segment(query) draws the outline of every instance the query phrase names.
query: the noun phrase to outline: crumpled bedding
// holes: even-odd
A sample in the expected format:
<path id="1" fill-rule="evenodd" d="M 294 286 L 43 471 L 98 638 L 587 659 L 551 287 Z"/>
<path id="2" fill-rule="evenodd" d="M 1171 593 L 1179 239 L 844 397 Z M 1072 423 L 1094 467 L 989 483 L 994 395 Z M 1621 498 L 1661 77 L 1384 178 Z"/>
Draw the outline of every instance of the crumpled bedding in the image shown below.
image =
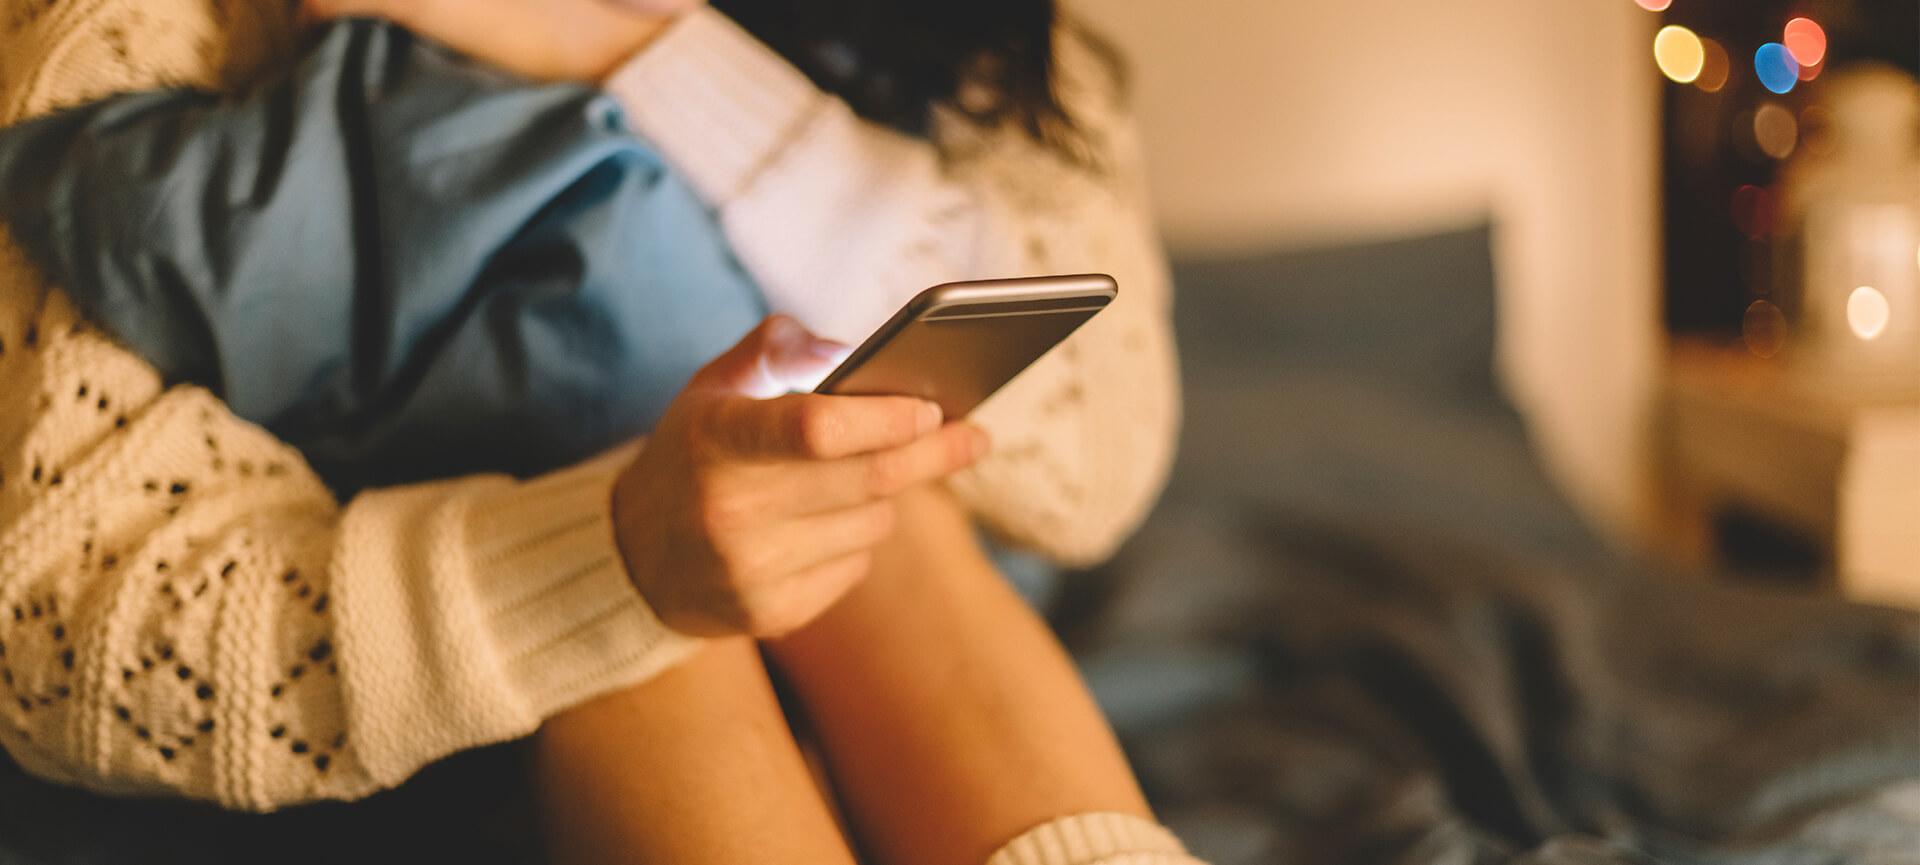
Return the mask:
<path id="1" fill-rule="evenodd" d="M 1103 694 L 1160 815 L 1216 865 L 1251 863 L 1843 863 L 1911 865 L 1920 861 L 1920 615 L 1621 570 L 1592 573 L 1409 532 L 1330 524 L 1279 512 L 1214 513 L 1177 509 L 1162 513 L 1110 573 L 1111 586 L 1066 624 L 1096 690 Z"/>

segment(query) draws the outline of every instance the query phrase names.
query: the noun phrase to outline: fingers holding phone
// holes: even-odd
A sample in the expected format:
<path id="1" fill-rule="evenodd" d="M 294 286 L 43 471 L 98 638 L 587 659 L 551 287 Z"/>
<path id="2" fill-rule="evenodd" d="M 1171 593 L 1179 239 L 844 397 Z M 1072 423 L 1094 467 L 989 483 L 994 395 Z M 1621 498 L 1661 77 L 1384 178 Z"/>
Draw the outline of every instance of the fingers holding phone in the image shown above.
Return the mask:
<path id="1" fill-rule="evenodd" d="M 613 508 L 617 540 L 635 583 L 663 621 L 677 630 L 698 635 L 747 634 L 761 638 L 784 634 L 809 622 L 866 573 L 870 550 L 893 530 L 892 496 L 972 465 L 986 450 L 985 435 L 966 423 L 943 424 L 938 408 L 925 400 L 885 396 L 863 397 L 802 394 L 759 399 L 795 380 L 815 379 L 845 353 L 845 347 L 814 338 L 789 319 L 775 316 L 697 374 L 664 415 L 642 452 L 615 484 Z"/>

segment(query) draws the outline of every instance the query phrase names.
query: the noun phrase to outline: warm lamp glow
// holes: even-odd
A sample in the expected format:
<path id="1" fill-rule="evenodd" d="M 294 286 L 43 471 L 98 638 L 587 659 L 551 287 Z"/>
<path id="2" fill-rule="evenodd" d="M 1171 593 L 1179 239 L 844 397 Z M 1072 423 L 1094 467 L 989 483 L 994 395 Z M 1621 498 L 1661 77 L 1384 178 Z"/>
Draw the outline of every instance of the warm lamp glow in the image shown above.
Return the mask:
<path id="1" fill-rule="evenodd" d="M 1672 0 L 1634 0 L 1640 7 L 1649 11 L 1657 12 L 1664 11 L 1670 7 Z"/>
<path id="2" fill-rule="evenodd" d="M 1782 44 L 1770 42 L 1763 45 L 1756 51 L 1754 61 L 1755 72 L 1763 86 L 1770 91 L 1780 95 L 1790 92 L 1799 81 L 1799 64 Z"/>
<path id="3" fill-rule="evenodd" d="M 1804 67 L 1817 66 L 1823 61 L 1827 50 L 1827 37 L 1822 27 L 1809 18 L 1798 17 L 1789 21 L 1785 26 L 1782 42 L 1785 48 L 1797 63 Z"/>
<path id="4" fill-rule="evenodd" d="M 1656 35 L 1654 43 L 1654 55 L 1658 66 L 1663 74 L 1676 83 L 1691 83 L 1701 75 L 1705 58 L 1705 50 L 1699 37 L 1689 29 L 1676 25 L 1669 25 L 1661 29 Z"/>
<path id="5" fill-rule="evenodd" d="M 1870 286 L 1860 286 L 1849 295 L 1847 306 L 1847 321 L 1854 334 L 1862 340 L 1873 340 L 1884 332 L 1891 318 L 1891 309 L 1887 298 L 1882 292 Z"/>

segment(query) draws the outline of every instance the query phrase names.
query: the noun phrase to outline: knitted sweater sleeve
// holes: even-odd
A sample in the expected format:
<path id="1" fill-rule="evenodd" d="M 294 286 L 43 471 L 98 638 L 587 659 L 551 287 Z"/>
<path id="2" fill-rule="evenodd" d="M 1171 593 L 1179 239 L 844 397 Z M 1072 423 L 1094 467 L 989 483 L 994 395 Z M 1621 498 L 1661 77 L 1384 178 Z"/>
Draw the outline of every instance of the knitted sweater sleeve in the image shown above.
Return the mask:
<path id="1" fill-rule="evenodd" d="M 607 81 L 627 109 L 632 122 L 717 210 L 735 253 L 760 283 L 773 310 L 792 313 L 819 333 L 857 343 L 913 294 L 930 285 L 965 279 L 1093 271 L 1113 274 L 1121 287 L 1117 302 L 983 405 L 974 416 L 996 440 L 993 455 L 952 483 L 974 512 L 1002 538 L 1073 565 L 1103 559 L 1146 513 L 1165 479 L 1178 427 L 1178 391 L 1167 274 L 1149 217 L 1138 144 L 1104 72 L 1076 39 L 1061 36 L 1061 97 L 1103 156 L 1097 168 L 1070 165 L 1016 134 L 947 123 L 931 143 L 868 124 L 718 12 L 705 9 L 689 14 Z"/>
<path id="2" fill-rule="evenodd" d="M 152 368 L 85 326 L 63 295 L 45 288 L 0 231 L 0 745 L 24 767 L 45 777 L 112 793 L 178 795 L 256 811 L 313 800 L 354 798 L 397 783 L 426 763 L 454 751 L 527 733 L 545 716 L 586 697 L 638 680 L 679 658 L 691 644 L 657 622 L 626 578 L 609 527 L 607 500 L 621 452 L 530 482 L 483 476 L 367 493 L 341 508 L 292 449 L 232 415 L 203 389 L 163 386 Z"/>

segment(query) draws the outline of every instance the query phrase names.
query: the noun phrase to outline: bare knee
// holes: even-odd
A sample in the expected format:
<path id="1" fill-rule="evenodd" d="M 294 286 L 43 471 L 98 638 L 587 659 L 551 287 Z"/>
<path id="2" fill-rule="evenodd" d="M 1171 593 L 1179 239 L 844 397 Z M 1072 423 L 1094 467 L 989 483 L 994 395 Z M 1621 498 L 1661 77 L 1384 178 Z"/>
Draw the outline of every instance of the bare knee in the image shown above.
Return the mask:
<path id="1" fill-rule="evenodd" d="M 682 664 L 646 682 L 584 703 L 553 717 L 536 736 L 532 750 L 535 785 L 552 860 L 570 865 L 663 862 L 719 865 L 773 861 L 851 864 L 852 858 L 782 715 L 757 649 L 749 639 L 712 641 Z"/>

